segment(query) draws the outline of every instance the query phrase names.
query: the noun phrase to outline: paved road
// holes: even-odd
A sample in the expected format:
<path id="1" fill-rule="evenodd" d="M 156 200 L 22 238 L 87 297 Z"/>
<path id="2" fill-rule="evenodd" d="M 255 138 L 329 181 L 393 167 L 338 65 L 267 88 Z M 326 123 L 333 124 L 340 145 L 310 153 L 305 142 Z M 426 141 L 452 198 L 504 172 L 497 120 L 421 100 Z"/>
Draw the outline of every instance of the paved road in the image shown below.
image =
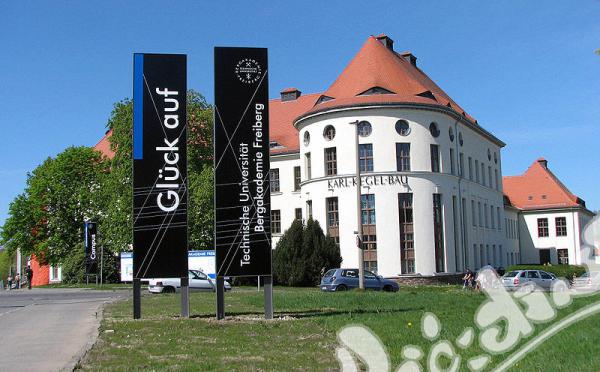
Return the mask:
<path id="1" fill-rule="evenodd" d="M 51 371 L 72 370 L 77 361 L 96 339 L 100 316 L 100 310 L 103 303 L 112 301 L 131 295 L 129 290 L 107 291 L 76 289 L 36 289 L 28 290 L 0 291 L 0 371 Z"/>

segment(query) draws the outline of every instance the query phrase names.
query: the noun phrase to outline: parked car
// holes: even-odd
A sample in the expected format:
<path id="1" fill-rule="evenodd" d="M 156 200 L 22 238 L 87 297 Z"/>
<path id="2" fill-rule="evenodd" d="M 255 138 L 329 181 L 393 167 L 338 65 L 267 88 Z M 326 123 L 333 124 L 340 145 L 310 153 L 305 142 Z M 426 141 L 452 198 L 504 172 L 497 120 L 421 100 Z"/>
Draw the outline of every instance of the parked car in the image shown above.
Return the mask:
<path id="1" fill-rule="evenodd" d="M 344 291 L 359 287 L 359 269 L 346 269 L 338 268 L 336 269 L 332 269 L 326 272 L 321 281 L 320 288 L 323 291 Z M 397 282 L 384 278 L 369 271 L 365 270 L 364 272 L 365 284 L 366 289 L 380 290 L 392 292 L 395 292 L 399 290 L 399 286 Z"/>
<path id="2" fill-rule="evenodd" d="M 539 270 L 518 270 L 514 271 L 511 271 L 505 274 L 502 278 L 502 282 L 505 288 L 509 290 L 516 290 L 517 288 L 531 283 L 536 285 L 536 286 L 545 290 L 550 290 L 554 282 L 558 280 L 554 274 Z"/>
<path id="3" fill-rule="evenodd" d="M 192 291 L 216 291 L 216 282 L 211 279 L 204 273 L 198 270 L 188 270 L 189 284 L 189 289 Z M 181 282 L 180 278 L 159 278 L 157 279 L 150 279 L 148 289 L 152 293 L 172 293 L 179 292 L 181 288 Z M 231 285 L 225 280 L 225 291 L 231 290 Z"/>
<path id="4" fill-rule="evenodd" d="M 600 272 L 586 272 L 579 277 L 575 277 L 573 281 L 572 288 L 578 291 L 596 291 L 600 290 Z"/>

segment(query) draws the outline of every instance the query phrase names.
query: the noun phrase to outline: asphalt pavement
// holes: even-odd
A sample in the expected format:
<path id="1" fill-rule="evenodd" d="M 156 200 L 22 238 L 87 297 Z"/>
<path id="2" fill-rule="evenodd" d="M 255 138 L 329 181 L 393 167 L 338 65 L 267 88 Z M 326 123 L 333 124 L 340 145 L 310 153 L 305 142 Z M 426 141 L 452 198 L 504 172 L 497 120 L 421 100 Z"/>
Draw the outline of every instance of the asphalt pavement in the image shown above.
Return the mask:
<path id="1" fill-rule="evenodd" d="M 34 288 L 30 290 L 24 289 L 8 291 L 0 290 L 0 371 L 72 371 L 78 361 L 93 344 L 97 337 L 102 304 L 132 295 L 130 290 L 116 290 L 112 291 L 63 288 Z"/>

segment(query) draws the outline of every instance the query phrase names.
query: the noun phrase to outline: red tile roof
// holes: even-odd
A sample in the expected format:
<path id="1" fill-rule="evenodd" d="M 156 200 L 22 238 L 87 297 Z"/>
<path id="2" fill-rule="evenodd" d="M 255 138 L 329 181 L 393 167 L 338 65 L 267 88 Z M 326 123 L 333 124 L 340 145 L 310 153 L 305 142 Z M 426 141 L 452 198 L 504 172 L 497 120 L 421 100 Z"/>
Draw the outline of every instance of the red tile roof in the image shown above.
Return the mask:
<path id="1" fill-rule="evenodd" d="M 407 103 L 428 104 L 449 107 L 475 124 L 475 119 L 470 116 L 421 70 L 399 54 L 383 45 L 376 37 L 370 36 L 360 50 L 335 81 L 323 94 L 334 99 L 317 104 L 308 114 L 328 108 L 342 106 L 350 106 L 367 102 L 374 103 Z M 372 88 L 382 88 L 393 93 L 392 94 L 360 95 Z"/>
<path id="2" fill-rule="evenodd" d="M 284 148 L 276 148 L 271 150 L 271 154 L 278 154 L 290 152 L 295 152 L 299 151 L 299 137 L 297 129 L 293 125 L 294 119 L 312 108 L 315 104 L 321 94 L 317 93 L 303 95 L 294 100 L 286 101 L 282 101 L 278 99 L 269 100 L 269 112 L 270 140 L 275 141 Z"/>
<path id="3" fill-rule="evenodd" d="M 112 130 L 110 130 L 106 132 L 106 133 L 103 137 L 94 147 L 94 149 L 100 152 L 111 160 L 114 156 L 115 154 L 112 150 L 111 151 L 109 138 L 112 134 Z"/>
<path id="4" fill-rule="evenodd" d="M 507 176 L 503 177 L 503 186 L 505 195 L 509 197 L 511 204 L 518 208 L 526 210 L 573 207 L 585 207 L 585 202 L 569 191 L 567 187 L 547 168 L 547 161 L 543 158 L 539 158 L 531 165 L 523 175 L 515 176 Z"/>

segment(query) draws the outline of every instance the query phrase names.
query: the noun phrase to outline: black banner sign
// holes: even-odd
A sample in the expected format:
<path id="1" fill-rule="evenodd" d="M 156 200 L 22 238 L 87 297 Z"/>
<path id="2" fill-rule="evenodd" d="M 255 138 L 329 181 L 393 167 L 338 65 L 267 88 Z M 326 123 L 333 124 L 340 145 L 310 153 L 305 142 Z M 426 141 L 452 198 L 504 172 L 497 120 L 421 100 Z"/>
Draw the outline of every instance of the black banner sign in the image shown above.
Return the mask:
<path id="1" fill-rule="evenodd" d="M 96 274 L 98 271 L 99 253 L 97 249 L 97 224 L 94 222 L 86 221 L 84 224 L 84 235 L 85 257 L 85 262 L 86 274 Z"/>
<path id="2" fill-rule="evenodd" d="M 187 189 L 187 166 L 186 145 L 187 141 L 186 100 L 187 85 L 186 55 L 142 54 L 134 54 L 133 175 L 133 196 L 134 260 L 133 264 L 134 278 L 187 277 L 188 264 L 187 209 L 188 194 Z"/>
<path id="3" fill-rule="evenodd" d="M 217 276 L 246 276 L 271 275 L 270 191 L 269 176 L 268 73 L 267 48 L 226 48 L 216 47 L 215 52 L 215 124 L 214 128 L 215 164 L 215 223 L 216 269 Z"/>

